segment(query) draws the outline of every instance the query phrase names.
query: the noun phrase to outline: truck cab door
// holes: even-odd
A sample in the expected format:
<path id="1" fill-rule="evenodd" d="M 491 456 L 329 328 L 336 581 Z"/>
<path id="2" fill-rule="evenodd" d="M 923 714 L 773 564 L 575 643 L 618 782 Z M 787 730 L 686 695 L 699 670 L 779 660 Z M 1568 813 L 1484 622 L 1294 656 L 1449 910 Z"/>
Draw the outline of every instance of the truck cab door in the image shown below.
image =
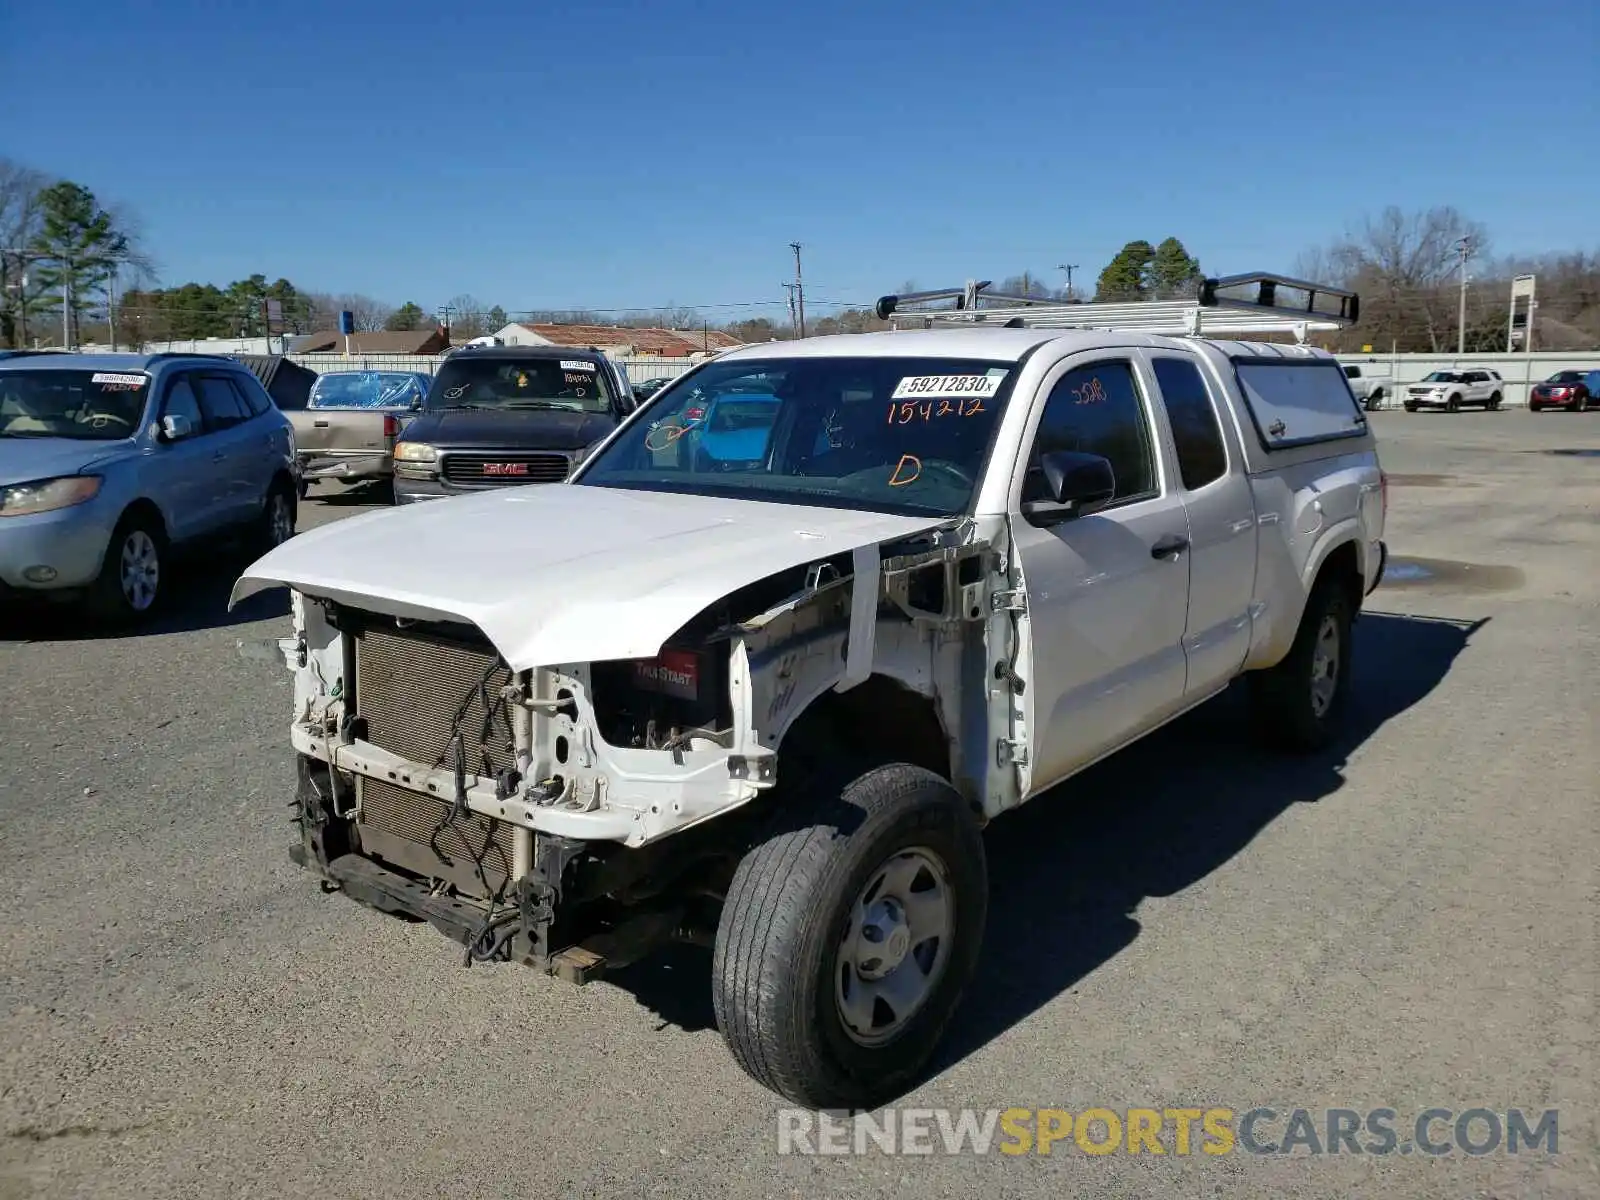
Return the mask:
<path id="1" fill-rule="evenodd" d="M 1189 524 L 1189 596 L 1184 638 L 1187 671 L 1185 701 L 1196 701 L 1226 685 L 1244 664 L 1251 645 L 1256 574 L 1258 531 L 1254 496 L 1235 428 L 1222 420 L 1218 380 L 1207 377 L 1197 356 L 1177 350 L 1142 351 L 1160 398 L 1158 432 L 1164 444 L 1162 457 L 1172 464 L 1171 482 L 1182 498 Z"/>
<path id="2" fill-rule="evenodd" d="M 1152 414 L 1150 389 L 1140 378 L 1133 351 L 1110 356 L 1072 356 L 1049 373 L 1041 386 L 1046 399 L 1031 420 L 1013 485 L 1010 511 L 1012 602 L 1024 605 L 1015 671 L 1025 685 L 1021 695 L 1030 791 L 1042 790 L 1161 723 L 1183 705 L 1186 676 L 1184 638 L 1190 582 L 1189 527 L 1182 499 L 1164 478 Z M 1043 496 L 1042 453 L 1069 449 L 1107 458 L 1117 482 L 1111 501 L 1085 514 L 1061 520 L 1023 516 L 1021 503 Z"/>

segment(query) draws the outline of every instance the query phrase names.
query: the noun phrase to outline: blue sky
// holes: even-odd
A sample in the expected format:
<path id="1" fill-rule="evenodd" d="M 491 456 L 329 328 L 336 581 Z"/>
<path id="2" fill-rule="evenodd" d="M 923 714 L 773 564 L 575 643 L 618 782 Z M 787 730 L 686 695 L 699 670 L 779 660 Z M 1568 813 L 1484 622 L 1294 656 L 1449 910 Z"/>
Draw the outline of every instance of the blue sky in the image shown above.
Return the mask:
<path id="1" fill-rule="evenodd" d="M 1290 268 L 1298 254 L 1390 202 L 1411 209 L 1449 202 L 1488 225 L 1497 253 L 1600 248 L 1600 90 L 1594 82 L 1600 11 L 1596 0 L 1397 0 L 1309 5 L 1265 0 L 984 3 L 615 3 L 456 5 L 370 0 L 291 8 L 258 1 L 80 0 L 67 24 L 40 5 L 13 6 L 0 21 L 0 64 L 12 102 L 0 153 L 81 182 L 136 212 L 164 282 L 227 281 L 258 271 L 314 290 L 351 291 L 433 307 L 462 292 L 505 309 L 770 304 L 776 314 L 801 240 L 809 300 L 866 302 L 910 279 L 927 288 L 1013 273 L 1075 263 L 1087 284 L 1125 240 L 1179 235 L 1209 273 Z M 712 321 L 749 315 L 748 308 L 706 307 Z M 1586 73 L 1587 93 L 1551 85 Z"/>

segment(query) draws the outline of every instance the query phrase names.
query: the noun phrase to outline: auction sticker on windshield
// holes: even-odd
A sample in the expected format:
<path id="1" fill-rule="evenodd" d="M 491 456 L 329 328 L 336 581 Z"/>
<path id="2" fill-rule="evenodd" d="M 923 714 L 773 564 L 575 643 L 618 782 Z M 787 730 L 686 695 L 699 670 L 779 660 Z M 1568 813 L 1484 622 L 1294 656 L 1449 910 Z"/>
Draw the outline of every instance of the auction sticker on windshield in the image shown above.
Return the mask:
<path id="1" fill-rule="evenodd" d="M 91 382 L 98 384 L 106 384 L 137 388 L 144 386 L 147 381 L 147 376 L 132 374 L 107 373 L 94 373 Z"/>
<path id="2" fill-rule="evenodd" d="M 917 376 L 902 378 L 892 394 L 892 400 L 910 397 L 987 397 L 995 394 L 1001 381 L 1000 376 L 987 374 L 983 375 L 959 375 Z"/>
<path id="3" fill-rule="evenodd" d="M 560 362 L 560 366 L 563 371 L 594 371 L 598 369 L 597 365 L 593 362 L 576 360 L 564 360 Z"/>

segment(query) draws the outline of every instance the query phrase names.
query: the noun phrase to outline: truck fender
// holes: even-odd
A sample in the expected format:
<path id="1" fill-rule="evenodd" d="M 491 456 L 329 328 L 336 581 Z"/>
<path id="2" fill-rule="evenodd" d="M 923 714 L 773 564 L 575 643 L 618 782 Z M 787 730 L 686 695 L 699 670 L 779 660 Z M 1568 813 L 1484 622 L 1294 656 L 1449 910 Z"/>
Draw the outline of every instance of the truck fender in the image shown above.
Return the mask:
<path id="1" fill-rule="evenodd" d="M 1311 593 L 1323 571 L 1337 555 L 1343 561 L 1347 556 L 1350 566 L 1359 574 L 1362 564 L 1359 517 L 1351 516 L 1318 530 L 1301 572 L 1299 589 L 1273 612 L 1270 607 L 1264 615 L 1267 627 L 1266 634 L 1255 641 L 1244 667 L 1247 671 L 1270 668 L 1282 660 L 1292 646 Z M 1348 569 L 1342 561 L 1333 569 Z M 1357 589 L 1357 603 L 1362 590 Z"/>

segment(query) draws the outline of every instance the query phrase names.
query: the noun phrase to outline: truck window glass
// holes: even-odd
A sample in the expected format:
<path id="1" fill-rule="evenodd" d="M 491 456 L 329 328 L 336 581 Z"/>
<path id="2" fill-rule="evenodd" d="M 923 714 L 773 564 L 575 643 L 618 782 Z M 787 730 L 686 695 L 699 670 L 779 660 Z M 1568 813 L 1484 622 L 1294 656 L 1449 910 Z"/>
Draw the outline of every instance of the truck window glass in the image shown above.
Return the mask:
<path id="1" fill-rule="evenodd" d="M 1263 445 L 1269 450 L 1364 434 L 1367 426 L 1338 362 L 1331 359 L 1314 360 L 1262 359 L 1235 361 L 1236 375 Z"/>
<path id="2" fill-rule="evenodd" d="M 1119 359 L 1072 369 L 1056 383 L 1047 401 L 1036 434 L 1023 489 L 1023 501 L 1045 498 L 1043 473 L 1038 464 L 1042 454 L 1054 451 L 1075 451 L 1098 455 L 1109 460 L 1117 486 L 1111 504 L 1125 503 L 1157 493 L 1152 435 L 1130 362 Z"/>
<path id="3" fill-rule="evenodd" d="M 1008 399 L 1015 363 L 927 357 L 828 357 L 790 359 L 732 360 L 710 363 L 685 382 L 669 384 L 649 403 L 647 411 L 585 466 L 574 484 L 669 491 L 919 515 L 952 515 L 966 510 L 984 468 L 999 413 Z"/>
<path id="4" fill-rule="evenodd" d="M 613 408 L 613 386 L 601 364 L 582 357 L 568 360 L 546 357 L 517 358 L 502 356 L 473 357 L 470 351 L 443 363 L 429 392 L 425 407 L 431 410 L 455 408 L 566 410 L 593 413 L 610 413 Z"/>
<path id="5" fill-rule="evenodd" d="M 1155 375 L 1172 429 L 1182 484 L 1188 491 L 1196 490 L 1222 476 L 1226 470 L 1226 456 L 1220 423 L 1202 375 L 1193 362 L 1174 358 L 1156 358 L 1154 364 Z"/>

